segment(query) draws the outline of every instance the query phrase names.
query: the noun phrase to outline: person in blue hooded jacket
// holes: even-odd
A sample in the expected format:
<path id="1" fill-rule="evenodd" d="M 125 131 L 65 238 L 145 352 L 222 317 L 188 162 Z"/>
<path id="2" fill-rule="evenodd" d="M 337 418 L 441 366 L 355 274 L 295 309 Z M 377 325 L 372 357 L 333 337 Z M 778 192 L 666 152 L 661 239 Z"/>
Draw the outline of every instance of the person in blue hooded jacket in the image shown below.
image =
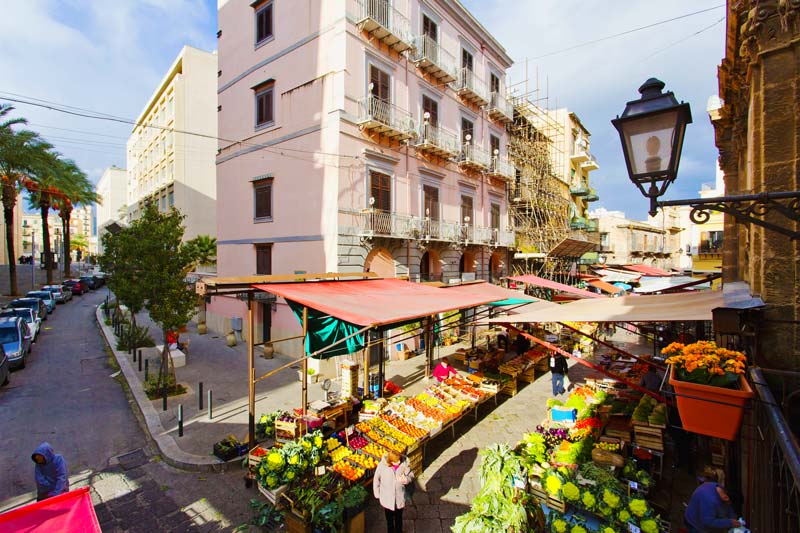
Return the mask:
<path id="1" fill-rule="evenodd" d="M 35 464 L 35 479 L 37 487 L 37 502 L 69 491 L 69 485 L 66 462 L 62 456 L 55 453 L 52 447 L 47 442 L 43 442 L 36 449 L 31 457 Z"/>

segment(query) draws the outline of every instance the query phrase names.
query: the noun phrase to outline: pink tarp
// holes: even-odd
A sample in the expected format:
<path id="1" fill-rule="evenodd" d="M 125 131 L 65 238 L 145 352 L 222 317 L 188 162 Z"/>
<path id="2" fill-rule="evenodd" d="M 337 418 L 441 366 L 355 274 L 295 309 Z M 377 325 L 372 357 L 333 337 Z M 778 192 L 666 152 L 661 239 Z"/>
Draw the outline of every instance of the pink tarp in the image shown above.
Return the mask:
<path id="1" fill-rule="evenodd" d="M 41 533 L 102 533 L 91 500 L 88 487 L 83 487 L 42 501 L 34 503 L 0 514 L 0 531 L 4 532 Z"/>
<path id="2" fill-rule="evenodd" d="M 474 307 L 502 299 L 495 291 L 487 291 L 483 294 L 469 294 L 396 279 L 369 279 L 350 281 L 328 281 L 297 283 L 255 284 L 254 288 L 274 294 L 327 314 L 349 323 L 364 326 L 388 325 L 449 311 Z"/>
<path id="3" fill-rule="evenodd" d="M 605 296 L 588 291 L 575 287 L 563 284 L 535 276 L 536 275 L 527 275 L 513 276 L 508 279 L 520 282 L 569 293 L 589 298 L 605 298 Z"/>
<path id="4" fill-rule="evenodd" d="M 623 269 L 635 272 L 651 277 L 666 277 L 673 276 L 673 273 L 658 268 L 640 264 L 636 264 L 634 265 L 625 265 L 622 267 Z"/>

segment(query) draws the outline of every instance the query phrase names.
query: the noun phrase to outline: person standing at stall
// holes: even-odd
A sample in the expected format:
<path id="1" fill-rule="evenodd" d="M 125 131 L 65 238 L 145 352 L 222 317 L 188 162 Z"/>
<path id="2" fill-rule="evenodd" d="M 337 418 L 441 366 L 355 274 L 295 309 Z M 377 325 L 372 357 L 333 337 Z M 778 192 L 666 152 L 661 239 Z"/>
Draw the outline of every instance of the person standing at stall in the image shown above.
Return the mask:
<path id="1" fill-rule="evenodd" d="M 568 365 L 564 356 L 557 352 L 551 354 L 550 362 L 550 366 L 552 385 L 553 395 L 557 396 L 566 392 L 564 386 L 564 380 L 568 373 Z"/>
<path id="2" fill-rule="evenodd" d="M 457 375 L 457 371 L 449 364 L 449 360 L 445 356 L 441 361 L 435 368 L 432 375 L 438 382 L 442 382 L 450 377 L 450 375 Z"/>
<path id="3" fill-rule="evenodd" d="M 414 481 L 414 475 L 407 459 L 401 461 L 400 455 L 391 451 L 384 456 L 376 469 L 373 481 L 373 487 L 374 495 L 384 509 L 387 523 L 387 533 L 402 533 L 403 527 L 402 515 L 406 499 L 406 487 Z"/>

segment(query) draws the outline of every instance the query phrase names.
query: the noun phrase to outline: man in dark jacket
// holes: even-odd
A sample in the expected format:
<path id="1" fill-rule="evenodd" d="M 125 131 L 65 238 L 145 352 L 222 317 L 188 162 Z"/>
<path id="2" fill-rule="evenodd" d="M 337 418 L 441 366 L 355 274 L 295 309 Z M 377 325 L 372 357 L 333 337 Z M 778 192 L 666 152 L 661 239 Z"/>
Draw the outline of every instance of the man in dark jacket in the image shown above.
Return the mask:
<path id="1" fill-rule="evenodd" d="M 551 355 L 550 364 L 550 368 L 551 374 L 553 395 L 556 396 L 565 393 L 564 384 L 564 378 L 568 372 L 568 365 L 566 359 L 560 353 L 556 352 Z"/>
<path id="2" fill-rule="evenodd" d="M 35 479 L 37 487 L 37 502 L 69 491 L 69 485 L 66 462 L 62 456 L 55 453 L 52 447 L 47 442 L 43 442 L 36 449 L 31 457 L 35 464 Z"/>
<path id="3" fill-rule="evenodd" d="M 742 525 L 739 521 L 734 519 L 735 515 L 730 505 L 730 499 L 723 487 L 714 482 L 705 482 L 694 491 L 685 513 L 685 522 L 689 533 L 710 533 L 714 531 L 726 530 Z"/>

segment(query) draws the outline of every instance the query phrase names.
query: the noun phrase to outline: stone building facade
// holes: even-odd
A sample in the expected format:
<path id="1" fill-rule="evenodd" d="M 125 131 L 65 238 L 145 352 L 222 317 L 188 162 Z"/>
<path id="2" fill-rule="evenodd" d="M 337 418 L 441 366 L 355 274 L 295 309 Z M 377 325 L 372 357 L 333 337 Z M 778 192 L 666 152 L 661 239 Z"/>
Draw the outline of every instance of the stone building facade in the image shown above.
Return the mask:
<path id="1" fill-rule="evenodd" d="M 800 2 L 796 0 L 747 0 L 727 3 L 726 55 L 719 68 L 719 95 L 723 102 L 722 107 L 711 116 L 724 177 L 726 195 L 750 194 L 764 192 L 795 191 L 800 189 L 800 20 Z M 760 353 L 769 366 L 800 370 L 800 286 L 797 281 L 800 265 L 800 241 L 753 224 L 737 224 L 732 216 L 726 215 L 724 224 L 723 281 L 746 280 L 754 294 L 760 295 L 767 304 L 760 334 Z M 797 232 L 800 228 L 773 209 L 763 217 L 769 221 Z M 793 208 L 797 212 L 798 204 L 796 199 Z"/>

